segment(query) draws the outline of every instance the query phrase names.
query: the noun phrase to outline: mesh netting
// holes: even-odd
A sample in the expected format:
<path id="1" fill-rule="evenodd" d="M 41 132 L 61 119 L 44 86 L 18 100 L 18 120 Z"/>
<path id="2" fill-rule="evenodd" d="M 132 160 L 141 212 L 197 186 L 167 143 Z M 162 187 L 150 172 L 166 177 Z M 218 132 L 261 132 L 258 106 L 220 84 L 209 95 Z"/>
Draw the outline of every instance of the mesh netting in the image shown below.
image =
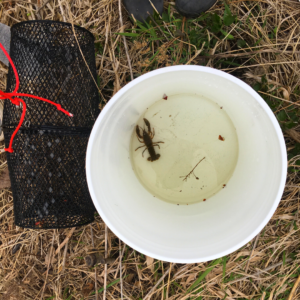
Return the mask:
<path id="1" fill-rule="evenodd" d="M 68 111 L 74 114 L 73 119 L 57 110 L 55 106 L 48 103 L 27 97 L 22 97 L 27 105 L 25 120 L 13 143 L 14 153 L 7 153 L 7 157 L 13 193 L 16 225 L 29 228 L 54 228 L 71 227 L 86 224 L 93 221 L 95 209 L 89 194 L 85 174 L 85 157 L 88 139 L 93 125 L 98 115 L 99 95 L 94 81 L 83 59 L 73 33 L 71 24 L 49 21 L 30 21 L 18 23 L 11 28 L 11 50 L 10 55 L 16 67 L 20 80 L 20 86 L 18 92 L 31 94 L 51 100 L 59 104 Z M 73 26 L 82 52 L 95 80 L 96 74 L 94 39 L 91 33 L 81 27 Z M 22 109 L 14 105 L 9 101 L 5 101 L 4 110 L 3 126 L 5 134 L 5 143 L 8 147 L 10 138 L 21 117 Z M 15 79 L 13 71 L 10 66 L 6 92 L 12 92 L 15 86 Z"/>

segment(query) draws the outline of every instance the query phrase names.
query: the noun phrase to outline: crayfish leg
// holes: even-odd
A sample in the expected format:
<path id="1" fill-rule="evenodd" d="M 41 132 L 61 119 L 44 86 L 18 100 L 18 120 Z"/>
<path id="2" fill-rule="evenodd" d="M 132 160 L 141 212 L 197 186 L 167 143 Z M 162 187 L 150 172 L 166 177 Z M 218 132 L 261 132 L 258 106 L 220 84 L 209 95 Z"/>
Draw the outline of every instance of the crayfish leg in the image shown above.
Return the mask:
<path id="1" fill-rule="evenodd" d="M 144 144 L 143 146 L 140 146 L 135 149 L 135 151 L 136 151 L 141 148 L 146 147 Z M 148 148 L 146 148 L 146 149 L 147 149 Z"/>
<path id="2" fill-rule="evenodd" d="M 142 157 L 144 157 L 144 152 L 149 148 L 145 146 L 146 147 L 143 151 L 142 153 Z"/>

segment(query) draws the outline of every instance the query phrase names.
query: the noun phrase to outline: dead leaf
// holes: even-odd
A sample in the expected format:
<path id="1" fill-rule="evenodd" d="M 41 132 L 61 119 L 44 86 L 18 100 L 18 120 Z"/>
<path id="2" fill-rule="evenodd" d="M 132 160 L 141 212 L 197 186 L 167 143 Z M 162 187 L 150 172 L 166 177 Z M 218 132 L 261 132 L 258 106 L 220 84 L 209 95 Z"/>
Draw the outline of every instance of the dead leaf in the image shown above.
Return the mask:
<path id="1" fill-rule="evenodd" d="M 230 42 L 227 40 L 225 40 L 224 43 L 225 48 L 227 51 L 231 51 Z"/>
<path id="2" fill-rule="evenodd" d="M 294 129 L 288 129 L 284 131 L 286 132 L 284 133 L 286 133 L 293 139 L 298 143 L 300 143 L 300 133 Z"/>
<path id="3" fill-rule="evenodd" d="M 222 299 L 225 299 L 225 293 L 223 291 L 219 291 L 215 293 Z M 227 300 L 234 300 L 236 299 L 227 296 L 226 299 Z"/>
<path id="4" fill-rule="evenodd" d="M 175 32 L 174 36 L 177 37 L 183 37 L 181 38 L 185 37 L 185 32 L 184 34 L 181 30 L 177 29 Z"/>
<path id="5" fill-rule="evenodd" d="M 238 290 L 231 286 L 229 286 L 230 289 L 238 295 L 239 296 L 235 296 L 236 298 L 240 298 L 238 297 L 241 296 L 246 299 L 250 299 L 250 296 L 248 296 Z"/>
<path id="6" fill-rule="evenodd" d="M 134 277 L 134 274 L 130 274 L 123 280 L 127 283 L 131 283 Z"/>
<path id="7" fill-rule="evenodd" d="M 9 175 L 9 171 L 7 167 L 0 176 L 0 189 L 6 188 L 10 188 L 11 187 L 11 183 Z"/>
<path id="8" fill-rule="evenodd" d="M 246 251 L 242 251 L 238 253 L 237 253 L 236 257 L 233 259 L 235 260 L 240 257 L 243 256 L 249 256 L 251 253 L 250 249 L 249 251 L 245 250 Z M 264 254 L 264 252 L 258 251 L 253 251 L 252 256 L 252 257 L 259 256 L 263 256 Z"/>
<path id="9" fill-rule="evenodd" d="M 285 88 L 281 87 L 277 90 L 281 92 L 282 92 L 284 99 L 289 101 L 290 99 L 290 94 L 288 90 Z"/>
<path id="10" fill-rule="evenodd" d="M 195 280 L 197 276 L 198 272 L 196 272 L 194 273 L 189 275 L 184 283 L 183 281 L 182 284 L 184 286 L 185 290 L 186 288 L 189 284 L 190 282 L 195 281 Z"/>
<path id="11" fill-rule="evenodd" d="M 85 16 L 86 18 L 90 17 L 91 13 L 92 13 L 92 9 L 90 8 L 86 11 Z"/>
<path id="12" fill-rule="evenodd" d="M 16 244 L 12 249 L 12 255 L 13 255 L 21 248 L 22 244 L 20 243 Z"/>
<path id="13" fill-rule="evenodd" d="M 272 220 L 280 219 L 281 220 L 290 220 L 297 219 L 297 217 L 292 215 L 284 214 L 282 215 L 277 215 L 272 217 Z"/>
<path id="14" fill-rule="evenodd" d="M 82 293 L 84 297 L 90 296 L 89 295 L 92 291 L 94 288 L 94 284 L 92 283 L 87 283 L 87 284 L 83 286 Z"/>
<path id="15" fill-rule="evenodd" d="M 107 275 L 113 273 L 115 273 L 115 270 L 111 269 L 110 268 L 107 272 Z M 103 271 L 100 275 L 100 277 L 104 277 L 105 272 L 103 269 Z M 125 269 L 125 266 L 123 266 L 123 269 Z"/>
<path id="16" fill-rule="evenodd" d="M 218 282 L 216 281 L 220 279 L 221 278 L 216 278 L 216 279 L 214 278 L 223 272 L 223 266 L 219 267 L 218 267 L 214 269 L 208 274 L 207 273 L 206 279 L 208 283 L 209 281 L 210 285 L 214 285 L 214 284 Z"/>
<path id="17" fill-rule="evenodd" d="M 45 264 L 48 265 L 50 256 L 50 250 L 45 257 Z M 57 261 L 58 260 L 54 257 L 54 253 L 52 253 L 52 258 L 50 262 L 50 264 L 56 263 Z"/>
<path id="18" fill-rule="evenodd" d="M 248 81 L 247 83 L 251 85 L 254 82 L 262 82 L 262 78 L 265 73 L 265 70 L 261 67 L 257 67 L 259 68 L 255 68 L 255 70 L 253 73 L 249 72 L 244 73 L 245 78 L 246 76 L 246 81 Z M 279 84 L 279 83 L 266 77 L 268 84 L 273 84 L 275 89 Z M 251 79 L 250 81 L 248 80 L 247 79 Z M 269 92 L 271 91 L 270 89 Z"/>
<path id="19" fill-rule="evenodd" d="M 154 259 L 148 256 L 146 256 L 146 263 L 148 268 L 150 265 L 150 269 L 153 273 L 154 271 Z"/>
<path id="20" fill-rule="evenodd" d="M 102 276 L 103 277 L 99 276 L 95 277 L 95 274 L 94 273 L 90 275 L 91 277 L 91 278 L 95 280 L 96 277 L 97 279 L 97 281 L 101 284 L 103 285 L 104 283 L 104 277 Z"/>
<path id="21" fill-rule="evenodd" d="M 251 262 L 261 261 L 262 259 L 262 257 L 260 257 L 256 256 L 256 257 L 251 258 L 250 262 L 253 263 Z"/>

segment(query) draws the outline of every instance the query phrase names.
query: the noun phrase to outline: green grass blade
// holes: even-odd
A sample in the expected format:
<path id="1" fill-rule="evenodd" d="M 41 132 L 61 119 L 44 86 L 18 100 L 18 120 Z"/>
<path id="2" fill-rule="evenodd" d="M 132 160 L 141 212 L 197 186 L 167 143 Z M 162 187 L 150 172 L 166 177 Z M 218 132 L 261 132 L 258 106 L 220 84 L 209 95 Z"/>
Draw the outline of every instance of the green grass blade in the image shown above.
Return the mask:
<path id="1" fill-rule="evenodd" d="M 120 278 L 116 280 L 107 285 L 106 288 L 107 289 L 112 286 L 116 284 L 120 281 Z M 104 287 L 98 290 L 98 294 L 103 292 L 104 291 Z M 91 293 L 90 296 L 93 295 L 95 295 L 95 291 Z M 124 280 L 128 275 L 123 278 Z M 82 300 L 84 300 L 84 298 L 79 299 Z"/>
<path id="2" fill-rule="evenodd" d="M 189 292 L 193 290 L 208 274 L 214 269 L 214 267 L 222 261 L 222 257 L 211 262 L 208 268 L 202 273 L 200 275 L 192 285 L 188 288 L 187 292 Z"/>
<path id="3" fill-rule="evenodd" d="M 223 259 L 223 281 L 224 281 L 226 274 L 226 270 L 227 256 L 225 256 L 221 259 Z"/>
<path id="4" fill-rule="evenodd" d="M 107 289 L 112 286 L 119 282 L 120 280 L 120 278 L 116 280 L 107 285 L 106 288 Z M 102 293 L 104 291 L 104 287 L 98 290 L 98 293 Z M 96 293 L 94 292 L 92 293 L 90 294 L 93 295 Z"/>
<path id="5" fill-rule="evenodd" d="M 285 266 L 286 262 L 286 251 L 283 251 L 283 266 Z"/>
<path id="6" fill-rule="evenodd" d="M 73 298 L 73 294 L 72 294 L 65 300 L 71 300 Z"/>
<path id="7" fill-rule="evenodd" d="M 114 34 L 130 37 L 138 37 L 141 35 L 137 33 L 122 32 L 124 33 L 118 32 L 120 33 L 116 33 Z"/>

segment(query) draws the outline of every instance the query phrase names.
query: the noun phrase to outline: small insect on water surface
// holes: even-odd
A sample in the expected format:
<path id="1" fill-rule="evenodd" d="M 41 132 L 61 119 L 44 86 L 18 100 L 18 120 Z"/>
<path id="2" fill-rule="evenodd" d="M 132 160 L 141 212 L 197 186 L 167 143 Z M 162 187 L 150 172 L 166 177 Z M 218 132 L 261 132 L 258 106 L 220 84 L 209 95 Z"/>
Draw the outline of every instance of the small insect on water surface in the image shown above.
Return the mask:
<path id="1" fill-rule="evenodd" d="M 160 148 L 159 143 L 165 143 L 161 141 L 153 143 L 152 141 L 155 135 L 155 132 L 154 127 L 151 131 L 151 126 L 149 121 L 145 118 L 143 119 L 147 128 L 147 131 L 146 129 L 142 129 L 138 124 L 136 127 L 136 132 L 139 142 L 143 143 L 144 145 L 139 147 L 135 149 L 135 151 L 139 149 L 140 148 L 146 147 L 142 153 L 142 156 L 147 149 L 150 155 L 147 160 L 152 162 L 159 159 L 160 155 L 155 152 L 154 146 L 158 146 L 159 150 Z M 142 134 L 141 132 L 140 130 L 142 130 Z"/>

